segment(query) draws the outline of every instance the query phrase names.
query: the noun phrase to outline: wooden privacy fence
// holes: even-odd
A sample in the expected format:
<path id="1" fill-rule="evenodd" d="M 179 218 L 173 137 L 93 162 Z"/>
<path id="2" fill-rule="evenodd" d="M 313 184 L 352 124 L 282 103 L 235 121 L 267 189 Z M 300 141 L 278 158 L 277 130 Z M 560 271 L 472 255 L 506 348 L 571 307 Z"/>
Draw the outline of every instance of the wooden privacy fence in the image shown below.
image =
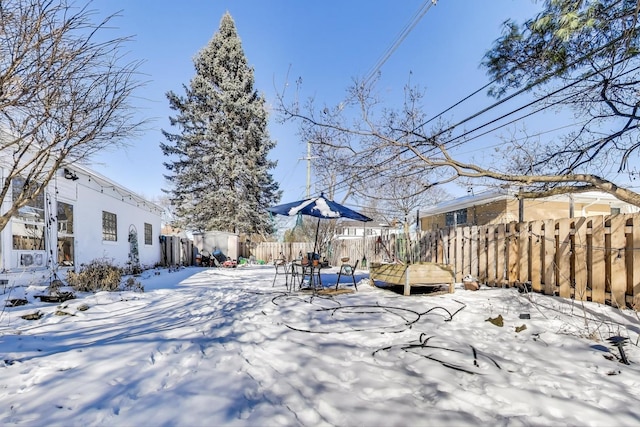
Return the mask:
<path id="1" fill-rule="evenodd" d="M 256 247 L 251 249 L 250 255 L 255 257 L 258 260 L 262 260 L 268 263 L 274 262 L 273 260 L 281 258 L 288 260 L 292 260 L 296 258 L 301 254 L 305 254 L 313 251 L 314 243 L 304 242 L 261 242 Z"/>
<path id="2" fill-rule="evenodd" d="M 610 304 L 615 306 L 640 308 L 640 214 L 618 215 L 534 221 L 526 223 L 514 223 L 450 228 L 423 233 L 419 245 L 421 260 L 453 264 L 457 282 L 467 275 L 471 275 L 490 286 L 506 286 L 529 285 L 533 291 L 551 295 Z"/>
<path id="3" fill-rule="evenodd" d="M 469 274 L 488 286 L 525 286 L 534 292 L 610 304 L 614 306 L 640 308 L 640 214 L 619 214 L 610 216 L 599 216 L 477 226 L 450 227 L 421 233 L 419 238 L 406 243 L 402 235 L 391 234 L 387 236 L 337 240 L 332 241 L 324 252 L 332 265 L 340 265 L 341 257 L 350 257 L 351 261 L 366 259 L 367 263 L 399 260 L 412 263 L 421 261 L 451 264 L 454 270 L 456 283 Z M 286 259 L 293 259 L 301 252 L 311 252 L 313 243 L 260 243 L 255 249 L 256 258 L 268 261 L 274 259 L 282 252 Z"/>
<path id="4" fill-rule="evenodd" d="M 360 260 L 363 267 L 362 260 L 369 262 L 380 262 L 393 260 L 395 255 L 396 238 L 394 234 L 379 239 L 373 235 L 365 238 L 345 239 L 335 239 L 320 251 L 322 256 L 327 258 L 331 265 L 340 265 L 342 257 L 349 257 L 351 261 Z M 292 260 L 298 257 L 300 253 L 305 254 L 313 251 L 314 242 L 261 242 L 249 250 L 242 253 L 244 257 L 254 256 L 258 260 L 262 260 L 268 263 L 282 256 L 285 260 Z"/>

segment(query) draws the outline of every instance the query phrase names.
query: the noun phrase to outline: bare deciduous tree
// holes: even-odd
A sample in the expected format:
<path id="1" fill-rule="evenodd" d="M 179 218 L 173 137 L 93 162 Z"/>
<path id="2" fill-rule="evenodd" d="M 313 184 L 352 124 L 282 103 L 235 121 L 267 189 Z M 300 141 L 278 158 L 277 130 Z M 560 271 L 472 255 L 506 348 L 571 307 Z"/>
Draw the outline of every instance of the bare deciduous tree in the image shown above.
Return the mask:
<path id="1" fill-rule="evenodd" d="M 462 126 L 460 122 L 454 125 L 443 122 L 432 124 L 420 103 L 425 91 L 415 86 L 407 86 L 404 105 L 399 109 L 383 108 L 375 92 L 375 82 L 365 84 L 355 83 L 344 101 L 334 108 L 309 103 L 303 106 L 280 99 L 282 117 L 301 121 L 303 133 L 316 142 L 353 155 L 344 158 L 343 170 L 352 170 L 349 181 L 360 182 L 380 175 L 391 181 L 407 175 L 415 168 L 438 172 L 438 185 L 464 178 L 510 183 L 522 188 L 521 197 L 542 197 L 565 193 L 595 190 L 607 192 L 626 202 L 640 206 L 640 193 L 616 184 L 613 177 L 620 172 L 633 172 L 630 160 L 638 157 L 640 115 L 637 94 L 640 89 L 640 41 L 637 23 L 638 3 L 618 0 L 578 1 L 549 1 L 545 2 L 541 13 L 520 27 L 508 22 L 506 34 L 497 40 L 484 63 L 496 84 L 491 93 L 500 97 L 529 93 L 535 96 L 535 109 L 540 110 L 551 107 L 573 112 L 576 126 L 567 133 L 552 140 L 520 141 L 515 138 L 503 144 L 494 154 L 482 159 L 472 159 L 462 151 L 478 140 L 469 131 L 463 131 L 453 136 Z M 424 182 L 425 190 L 436 183 Z M 323 140 L 322 135 L 331 135 L 330 141 Z M 334 141 L 348 141 L 336 145 Z M 335 138 L 342 134 L 350 137 Z"/>
<path id="2" fill-rule="evenodd" d="M 142 85 L 136 78 L 139 61 L 125 61 L 123 49 L 128 37 L 105 38 L 104 34 L 115 15 L 93 22 L 97 14 L 86 6 L 79 7 L 62 0 L 0 0 L 0 160 L 4 173 L 0 191 L 0 199 L 5 200 L 10 191 L 12 179 L 19 177 L 24 180 L 22 191 L 12 197 L 13 203 L 0 215 L 0 229 L 4 228 L 12 216 L 22 207 L 41 194 L 58 169 L 74 162 L 84 162 L 100 150 L 122 146 L 141 129 L 145 120 L 137 120 L 128 102 L 132 93 Z"/>

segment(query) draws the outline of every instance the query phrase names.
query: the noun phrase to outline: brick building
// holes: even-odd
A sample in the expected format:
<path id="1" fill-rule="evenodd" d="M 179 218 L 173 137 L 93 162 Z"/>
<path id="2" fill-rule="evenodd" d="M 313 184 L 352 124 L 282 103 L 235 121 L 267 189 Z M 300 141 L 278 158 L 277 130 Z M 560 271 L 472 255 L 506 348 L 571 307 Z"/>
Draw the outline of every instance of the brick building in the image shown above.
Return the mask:
<path id="1" fill-rule="evenodd" d="M 464 225 L 482 225 L 515 222 L 523 222 L 546 219 L 555 219 L 639 212 L 640 208 L 622 201 L 607 193 L 599 192 L 590 192 L 561 195 L 537 199 L 518 199 L 516 191 L 504 190 L 479 193 L 475 195 L 471 195 L 444 202 L 429 208 L 419 210 L 420 230 L 431 230 L 449 226 Z"/>

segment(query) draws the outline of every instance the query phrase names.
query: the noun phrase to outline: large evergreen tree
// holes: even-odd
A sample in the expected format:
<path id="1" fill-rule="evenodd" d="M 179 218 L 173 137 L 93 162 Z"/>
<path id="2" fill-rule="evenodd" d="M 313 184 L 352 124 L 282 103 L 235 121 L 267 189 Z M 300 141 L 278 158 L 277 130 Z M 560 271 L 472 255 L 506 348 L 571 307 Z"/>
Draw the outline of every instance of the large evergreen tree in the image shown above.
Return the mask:
<path id="1" fill-rule="evenodd" d="M 267 130 L 267 115 L 264 98 L 254 89 L 254 71 L 248 65 L 232 16 L 227 12 L 222 18 L 218 30 L 208 44 L 194 59 L 196 73 L 188 87 L 184 85 L 185 95 L 180 96 L 171 91 L 167 93 L 170 106 L 177 114 L 169 119 L 172 126 L 180 130 L 176 133 L 163 132 L 167 142 L 161 144 L 162 151 L 171 158 L 165 165 L 169 172 L 166 176 L 172 187 L 168 191 L 180 226 L 196 230 L 214 230 L 253 233 L 271 232 L 271 222 L 263 209 L 279 201 L 280 192 L 270 172 L 277 164 L 266 157 L 276 143 L 270 140 Z"/>

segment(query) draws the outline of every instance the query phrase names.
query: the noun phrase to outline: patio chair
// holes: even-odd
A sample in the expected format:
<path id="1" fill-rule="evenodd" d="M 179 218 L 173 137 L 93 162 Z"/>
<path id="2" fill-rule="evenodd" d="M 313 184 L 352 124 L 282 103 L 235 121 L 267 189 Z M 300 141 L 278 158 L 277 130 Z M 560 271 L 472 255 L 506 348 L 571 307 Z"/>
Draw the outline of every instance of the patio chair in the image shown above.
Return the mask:
<path id="1" fill-rule="evenodd" d="M 339 271 L 336 286 L 336 291 L 339 285 L 341 276 L 343 275 L 347 276 L 351 276 L 355 288 L 357 291 L 357 285 L 355 277 L 355 272 L 358 266 L 359 260 L 356 260 L 355 264 L 352 265 L 345 263 L 342 264 Z"/>
<path id="2" fill-rule="evenodd" d="M 274 260 L 275 272 L 272 287 L 274 287 L 276 283 L 276 280 L 279 275 L 285 275 L 285 284 L 288 290 L 289 288 L 289 280 L 290 268 L 291 268 L 290 264 L 285 261 L 287 260 L 281 259 Z M 293 277 L 292 280 L 293 283 Z"/>

